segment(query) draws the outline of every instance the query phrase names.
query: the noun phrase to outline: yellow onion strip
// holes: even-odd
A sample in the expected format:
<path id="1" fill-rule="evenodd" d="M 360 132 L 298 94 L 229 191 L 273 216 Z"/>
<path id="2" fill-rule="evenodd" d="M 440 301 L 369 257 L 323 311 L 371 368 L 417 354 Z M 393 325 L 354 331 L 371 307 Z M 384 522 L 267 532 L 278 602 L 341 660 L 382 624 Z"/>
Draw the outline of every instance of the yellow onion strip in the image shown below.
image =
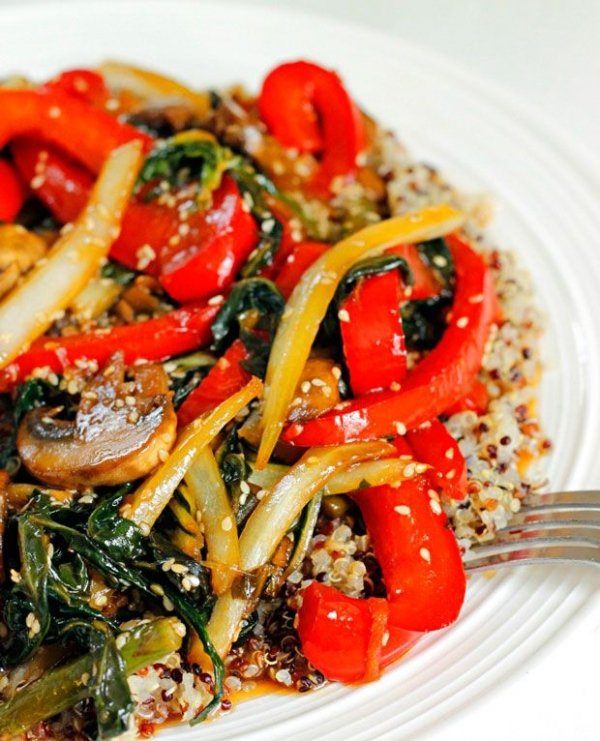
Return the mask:
<path id="1" fill-rule="evenodd" d="M 151 476 L 131 495 L 126 499 L 121 508 L 121 516 L 130 519 L 138 525 L 144 534 L 148 534 L 199 453 L 215 438 L 225 425 L 233 419 L 248 403 L 261 394 L 263 384 L 255 376 L 244 387 L 207 414 L 191 422 L 183 431 L 176 445 L 162 466 Z"/>
<path id="2" fill-rule="evenodd" d="M 183 102 L 189 104 L 198 117 L 204 117 L 210 109 L 210 98 L 208 94 L 194 91 L 179 82 L 155 72 L 113 60 L 108 60 L 101 64 L 99 70 L 109 88 L 117 91 L 122 90 L 130 91 L 141 99 L 150 103 L 164 104 L 168 102 Z"/>
<path id="3" fill-rule="evenodd" d="M 279 543 L 303 508 L 339 470 L 361 461 L 388 455 L 396 450 L 390 444 L 383 441 L 375 441 L 322 448 L 314 448 L 307 451 L 302 457 L 261 500 L 249 518 L 240 537 L 240 566 L 243 571 L 251 572 L 268 563 Z M 239 631 L 241 620 L 253 605 L 253 599 L 236 595 L 231 590 L 217 600 L 208 625 L 209 636 L 221 656 L 226 656 Z"/>
<path id="4" fill-rule="evenodd" d="M 236 522 L 227 491 L 214 455 L 210 447 L 205 447 L 193 462 L 185 476 L 185 481 L 189 493 L 193 496 L 202 520 L 207 551 L 207 561 L 213 562 L 212 573 L 212 584 L 214 592 L 220 595 L 227 591 L 231 585 L 239 564 L 239 543 Z"/>
<path id="5" fill-rule="evenodd" d="M 109 309 L 118 299 L 124 289 L 117 282 L 109 278 L 102 278 L 96 276 L 90 280 L 81 292 L 76 296 L 71 305 L 71 310 L 77 318 L 84 321 L 87 320 L 95 319 Z"/>
<path id="6" fill-rule="evenodd" d="M 415 475 L 424 473 L 429 467 L 410 458 L 403 457 L 359 463 L 337 474 L 329 480 L 324 490 L 325 495 L 338 495 L 355 491 L 366 484 L 370 487 L 385 485 L 398 485 L 403 481 L 411 478 Z"/>
<path id="7" fill-rule="evenodd" d="M 464 214 L 448 205 L 441 204 L 389 219 L 367 227 L 338 243 L 319 258 L 304 274 L 292 293 L 282 317 L 272 348 L 267 369 L 264 394 L 265 398 L 262 422 L 262 438 L 257 458 L 257 465 L 260 469 L 266 465 L 282 430 L 299 379 L 307 360 L 320 324 L 341 280 L 350 267 L 361 258 L 379 254 L 388 248 L 402 242 L 414 243 L 443 236 L 459 228 L 464 222 Z"/>
<path id="8" fill-rule="evenodd" d="M 0 367 L 4 366 L 47 330 L 60 312 L 68 308 L 90 279 L 97 271 L 119 233 L 121 219 L 141 163 L 141 146 L 139 142 L 130 142 L 113 151 L 106 160 L 94 187 L 87 205 L 72 227 L 56 242 L 45 260 L 33 269 L 24 280 L 0 305 Z"/>

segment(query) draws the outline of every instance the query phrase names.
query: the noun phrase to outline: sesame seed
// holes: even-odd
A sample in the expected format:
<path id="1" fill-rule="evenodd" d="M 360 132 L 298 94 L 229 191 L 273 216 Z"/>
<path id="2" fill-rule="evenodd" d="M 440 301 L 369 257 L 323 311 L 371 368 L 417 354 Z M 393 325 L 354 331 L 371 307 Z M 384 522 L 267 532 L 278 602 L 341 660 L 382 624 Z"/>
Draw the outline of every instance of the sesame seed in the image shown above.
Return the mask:
<path id="1" fill-rule="evenodd" d="M 188 567 L 183 564 L 177 563 L 173 563 L 170 568 L 173 573 L 181 575 L 186 573 L 189 571 Z"/>
<path id="2" fill-rule="evenodd" d="M 192 585 L 190 580 L 188 576 L 184 576 L 182 580 L 181 584 L 184 590 L 188 592 L 193 590 L 192 589 Z"/>
<path id="3" fill-rule="evenodd" d="M 33 612 L 29 612 L 26 617 L 25 623 L 27 628 L 31 628 L 32 625 L 35 619 L 35 615 Z"/>
<path id="4" fill-rule="evenodd" d="M 349 323 L 350 321 L 350 316 L 347 310 L 345 309 L 340 309 L 338 312 L 338 319 L 342 322 Z"/>
<path id="5" fill-rule="evenodd" d="M 399 514 L 405 516 L 410 516 L 411 512 L 411 508 L 409 506 L 405 505 L 399 505 L 394 507 L 394 510 Z"/>
<path id="6" fill-rule="evenodd" d="M 223 295 L 215 295 L 208 300 L 208 304 L 212 306 L 218 305 L 222 303 L 224 299 Z"/>
<path id="7" fill-rule="evenodd" d="M 158 456 L 159 460 L 163 463 L 167 461 L 169 457 L 169 452 L 165 449 L 160 449 L 158 452 Z"/>
<path id="8" fill-rule="evenodd" d="M 57 106 L 52 106 L 49 110 L 49 117 L 53 119 L 58 119 L 61 115 L 61 109 Z"/>
<path id="9" fill-rule="evenodd" d="M 289 428 L 288 433 L 289 437 L 293 438 L 296 437 L 301 434 L 304 429 L 304 427 L 302 424 L 296 423 Z"/>
<path id="10" fill-rule="evenodd" d="M 240 484 L 240 491 L 245 494 L 247 495 L 249 494 L 251 490 L 249 484 L 245 481 L 241 481 Z"/>
<path id="11" fill-rule="evenodd" d="M 163 588 L 160 584 L 154 583 L 150 585 L 150 590 L 155 594 L 162 597 L 166 594 L 165 593 Z"/>
<path id="12" fill-rule="evenodd" d="M 468 317 L 463 316 L 456 320 L 456 326 L 460 328 L 464 328 L 468 325 L 469 321 Z"/>
<path id="13" fill-rule="evenodd" d="M 389 631 L 386 630 L 383 635 L 382 640 L 382 646 L 386 646 L 389 641 L 390 635 Z"/>
<path id="14" fill-rule="evenodd" d="M 312 385 L 318 388 L 321 388 L 326 386 L 326 382 L 319 378 L 315 378 L 313 379 L 312 380 Z"/>
<path id="15" fill-rule="evenodd" d="M 138 422 L 139 418 L 139 413 L 136 409 L 132 409 L 132 411 L 128 414 L 127 419 L 127 421 L 131 424 L 135 424 Z"/>
<path id="16" fill-rule="evenodd" d="M 446 477 L 448 480 L 452 480 L 455 476 L 456 472 L 455 469 L 451 469 L 448 473 L 447 471 Z"/>
<path id="17" fill-rule="evenodd" d="M 187 631 L 186 626 L 182 623 L 178 622 L 180 623 L 176 623 L 173 627 L 173 631 L 178 635 L 181 637 L 185 637 Z"/>
<path id="18" fill-rule="evenodd" d="M 431 563 L 431 555 L 430 550 L 424 547 L 420 549 L 419 553 L 421 557 L 424 560 L 428 563 Z"/>
<path id="19" fill-rule="evenodd" d="M 341 370 L 338 366 L 334 366 L 331 370 L 331 372 L 333 376 L 336 380 L 340 379 L 342 375 L 342 371 Z"/>
<path id="20" fill-rule="evenodd" d="M 80 680 L 81 684 L 85 686 L 89 683 L 90 678 L 90 674 L 87 672 L 85 672 L 81 675 Z"/>
<path id="21" fill-rule="evenodd" d="M 267 490 L 265 489 L 261 489 L 256 493 L 256 497 L 258 501 L 262 500 L 265 495 L 267 494 Z"/>
<path id="22" fill-rule="evenodd" d="M 454 456 L 455 452 L 453 448 L 448 448 L 445 453 L 445 457 L 450 460 L 454 458 Z"/>
<path id="23" fill-rule="evenodd" d="M 303 381 L 300 388 L 301 388 L 302 393 L 309 393 L 311 388 L 311 382 L 307 380 Z"/>
<path id="24" fill-rule="evenodd" d="M 128 406 L 135 406 L 136 402 L 135 397 L 131 395 L 127 395 L 125 398 L 125 404 Z"/>
<path id="25" fill-rule="evenodd" d="M 482 303 L 484 298 L 483 294 L 480 293 L 470 297 L 468 300 L 469 303 L 474 304 Z"/>
<path id="26" fill-rule="evenodd" d="M 416 466 L 413 462 L 413 464 L 408 464 L 404 469 L 404 473 L 405 477 L 409 478 L 413 476 L 414 476 L 416 470 Z"/>
<path id="27" fill-rule="evenodd" d="M 419 463 L 415 464 L 415 471 L 417 474 L 421 474 L 428 470 L 428 465 L 422 463 Z"/>
<path id="28" fill-rule="evenodd" d="M 428 494 L 430 498 L 435 500 L 438 501 L 439 501 L 439 496 L 437 492 L 433 489 L 429 488 L 431 489 L 428 489 Z"/>
<path id="29" fill-rule="evenodd" d="M 438 267 L 445 267 L 448 263 L 447 259 L 441 255 L 435 255 L 433 258 L 432 262 Z"/>
<path id="30" fill-rule="evenodd" d="M 164 596 L 162 602 L 163 600 L 163 605 L 166 611 L 170 612 L 174 610 L 174 606 L 171 600 L 166 596 Z"/>
<path id="31" fill-rule="evenodd" d="M 438 515 L 442 514 L 442 509 L 438 501 L 434 500 L 435 499 L 430 499 L 430 507 L 434 514 Z"/>
<path id="32" fill-rule="evenodd" d="M 127 642 L 127 638 L 125 634 L 121 633 L 116 638 L 115 642 L 117 649 L 121 649 L 124 647 Z"/>
<path id="33" fill-rule="evenodd" d="M 175 558 L 168 558 L 162 565 L 162 570 L 166 572 L 168 572 L 173 566 L 175 562 Z"/>
<path id="34" fill-rule="evenodd" d="M 231 530 L 233 526 L 232 519 L 230 516 L 228 516 L 222 519 L 221 525 L 222 529 L 227 532 Z"/>
<path id="35" fill-rule="evenodd" d="M 306 462 L 308 465 L 312 465 L 318 462 L 319 458 L 316 456 L 309 456 L 306 460 Z"/>
<path id="36" fill-rule="evenodd" d="M 405 435 L 407 431 L 406 425 L 401 422 L 395 422 L 394 425 L 395 430 L 398 435 Z"/>
<path id="37" fill-rule="evenodd" d="M 35 190 L 35 189 L 39 189 L 45 182 L 45 179 L 43 175 L 36 175 L 31 179 L 30 183 L 30 187 Z"/>
<path id="38" fill-rule="evenodd" d="M 393 381 L 390 385 L 390 390 L 396 392 L 400 390 L 401 386 L 397 381 Z"/>

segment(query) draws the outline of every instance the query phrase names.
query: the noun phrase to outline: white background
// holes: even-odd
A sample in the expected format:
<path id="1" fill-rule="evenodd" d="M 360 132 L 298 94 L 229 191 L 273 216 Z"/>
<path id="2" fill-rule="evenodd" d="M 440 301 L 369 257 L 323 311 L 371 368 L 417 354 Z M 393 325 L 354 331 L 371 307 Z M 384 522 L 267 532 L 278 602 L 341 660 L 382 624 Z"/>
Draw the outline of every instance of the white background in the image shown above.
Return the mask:
<path id="1" fill-rule="evenodd" d="M 597 160 L 600 128 L 600 0 L 253 0 L 257 6 L 289 7 L 314 13 L 316 23 L 320 14 L 369 27 L 413 41 L 424 47 L 442 54 L 507 88 L 560 128 L 575 148 L 584 153 L 588 161 Z M 560 741 L 572 739 L 600 739 L 598 713 L 600 682 L 600 615 L 596 609 L 573 631 L 562 635 L 553 650 L 528 663 L 511 681 L 477 703 L 469 712 L 450 719 L 426 738 L 451 739 L 476 735 L 484 739 L 545 739 Z M 0 0 L 0 6 L 33 2 L 43 4 L 44 0 Z M 9 64 L 0 50 L 1 66 Z"/>

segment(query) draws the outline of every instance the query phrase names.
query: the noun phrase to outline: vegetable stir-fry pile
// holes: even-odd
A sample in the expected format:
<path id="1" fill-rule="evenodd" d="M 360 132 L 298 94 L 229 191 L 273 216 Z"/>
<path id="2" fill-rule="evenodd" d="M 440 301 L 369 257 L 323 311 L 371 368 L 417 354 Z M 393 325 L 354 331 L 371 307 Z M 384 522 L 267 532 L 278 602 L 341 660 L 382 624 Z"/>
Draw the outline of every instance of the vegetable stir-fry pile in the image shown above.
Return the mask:
<path id="1" fill-rule="evenodd" d="M 70 722 L 82 738 L 114 738 L 137 726 L 144 735 L 163 720 L 184 718 L 194 724 L 230 704 L 241 669 L 280 609 L 292 609 L 283 640 L 292 641 L 307 676 L 280 676 L 304 690 L 325 680 L 372 681 L 425 633 L 450 625 L 459 615 L 466 591 L 461 551 L 443 508 L 469 501 L 469 470 L 460 446 L 444 423 L 451 413 L 488 409 L 488 390 L 479 376 L 492 333 L 503 322 L 488 261 L 473 247 L 461 210 L 444 202 L 393 215 L 373 121 L 361 111 L 336 73 L 305 61 L 282 64 L 268 74 L 257 98 L 239 89 L 198 93 L 166 77 L 111 61 L 96 70 L 70 70 L 41 85 L 25 82 L 0 87 L 0 577 L 0 738 L 30 732 L 60 737 L 60 722 Z M 321 534 L 348 523 L 369 552 L 371 588 L 351 594 L 310 575 L 307 560 Z M 162 717 L 142 690 L 145 677 L 162 686 Z"/>

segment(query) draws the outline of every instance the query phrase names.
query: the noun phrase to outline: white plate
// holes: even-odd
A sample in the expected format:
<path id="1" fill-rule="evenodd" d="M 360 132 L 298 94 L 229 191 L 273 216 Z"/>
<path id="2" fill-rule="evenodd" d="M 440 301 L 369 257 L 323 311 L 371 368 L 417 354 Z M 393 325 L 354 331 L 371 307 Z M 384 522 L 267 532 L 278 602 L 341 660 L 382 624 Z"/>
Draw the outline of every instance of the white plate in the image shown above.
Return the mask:
<path id="1" fill-rule="evenodd" d="M 92 64 L 109 55 L 161 69 L 202 87 L 240 80 L 256 89 L 265 71 L 280 60 L 305 57 L 339 69 L 358 102 L 397 131 L 416 154 L 441 167 L 464 189 L 494 193 L 500 209 L 493 231 L 500 244 L 517 249 L 535 276 L 540 301 L 548 313 L 549 330 L 545 345 L 547 367 L 542 386 L 541 418 L 556 447 L 548 472 L 554 487 L 587 487 L 600 483 L 599 428 L 600 341 L 596 326 L 600 266 L 597 251 L 600 217 L 593 195 L 598 195 L 598 183 L 586 162 L 534 114 L 470 74 L 407 43 L 339 23 L 290 12 L 244 6 L 171 2 L 46 3 L 37 7 L 5 8 L 0 14 L 1 74 L 22 71 L 41 78 L 68 66 Z M 479 698 L 525 672 L 533 656 L 539 657 L 581 624 L 589 630 L 589 611 L 598 605 L 598 574 L 588 569 L 536 569 L 503 574 L 491 580 L 472 578 L 463 615 L 453 628 L 429 637 L 376 684 L 353 689 L 335 686 L 301 696 L 274 696 L 239 705 L 231 715 L 193 730 L 182 727 L 168 732 L 168 738 L 329 739 L 412 738 L 450 729 L 463 729 Z M 487 738 L 498 737 L 493 725 L 483 730 Z M 538 712 L 535 728 L 548 733 Z"/>

